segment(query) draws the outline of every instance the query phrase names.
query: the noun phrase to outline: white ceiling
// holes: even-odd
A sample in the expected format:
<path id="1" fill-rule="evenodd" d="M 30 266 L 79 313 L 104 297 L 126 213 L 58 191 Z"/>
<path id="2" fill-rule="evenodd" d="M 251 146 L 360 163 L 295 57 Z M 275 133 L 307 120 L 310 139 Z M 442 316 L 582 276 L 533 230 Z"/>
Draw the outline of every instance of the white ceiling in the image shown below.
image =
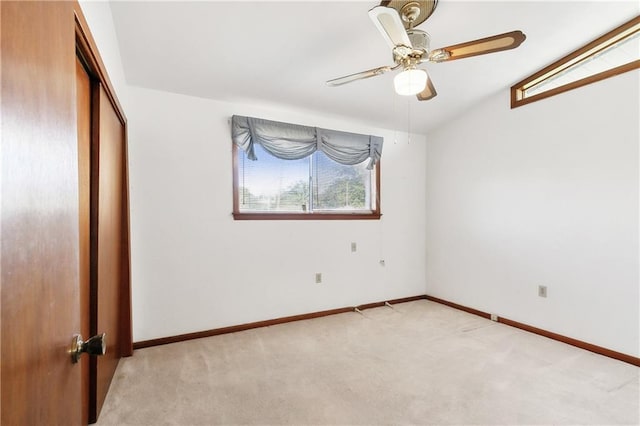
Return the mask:
<path id="1" fill-rule="evenodd" d="M 376 126 L 425 133 L 499 91 L 508 91 L 510 86 L 533 72 L 637 15 L 640 11 L 640 4 L 637 0 L 588 2 L 528 1 L 468 1 L 440 0 L 434 14 L 418 28 L 431 33 L 431 48 L 438 48 L 513 30 L 522 30 L 528 38 L 518 49 L 444 63 L 427 63 L 426 67 L 439 95 L 430 101 L 419 102 L 413 97 L 401 97 L 394 93 L 391 73 L 338 87 L 326 87 L 325 80 L 392 63 L 390 51 L 368 16 L 366 11 L 380 3 L 376 1 L 207 1 L 190 2 L 112 1 L 111 7 L 127 82 L 132 85 L 231 102 L 250 102 L 259 104 L 292 107 L 325 115 L 346 117 Z"/>

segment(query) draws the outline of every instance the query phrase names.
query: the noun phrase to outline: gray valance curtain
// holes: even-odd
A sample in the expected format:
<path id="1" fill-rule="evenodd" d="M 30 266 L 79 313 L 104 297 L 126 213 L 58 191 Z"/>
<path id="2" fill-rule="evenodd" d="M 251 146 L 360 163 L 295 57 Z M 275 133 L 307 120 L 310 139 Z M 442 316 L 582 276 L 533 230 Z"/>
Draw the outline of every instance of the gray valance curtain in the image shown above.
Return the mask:
<path id="1" fill-rule="evenodd" d="M 320 150 L 333 160 L 343 165 L 355 165 L 369 159 L 368 169 L 372 169 L 381 156 L 383 142 L 383 138 L 378 136 L 366 135 L 292 124 L 261 119 L 234 115 L 232 119 L 232 141 L 246 152 L 248 159 L 257 160 L 254 150 L 254 144 L 259 144 L 268 152 L 278 158 L 289 160 L 301 159 L 310 155 L 317 150 Z"/>

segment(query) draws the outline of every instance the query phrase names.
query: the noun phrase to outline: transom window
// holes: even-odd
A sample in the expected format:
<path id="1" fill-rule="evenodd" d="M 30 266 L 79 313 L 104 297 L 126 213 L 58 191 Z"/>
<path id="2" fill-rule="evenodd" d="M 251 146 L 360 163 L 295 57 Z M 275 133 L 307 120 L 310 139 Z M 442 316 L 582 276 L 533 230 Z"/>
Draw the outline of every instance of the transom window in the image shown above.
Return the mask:
<path id="1" fill-rule="evenodd" d="M 640 68 L 640 17 L 637 17 L 588 44 L 513 86 L 511 90 L 511 108 L 516 107 L 598 81 L 635 69 Z"/>

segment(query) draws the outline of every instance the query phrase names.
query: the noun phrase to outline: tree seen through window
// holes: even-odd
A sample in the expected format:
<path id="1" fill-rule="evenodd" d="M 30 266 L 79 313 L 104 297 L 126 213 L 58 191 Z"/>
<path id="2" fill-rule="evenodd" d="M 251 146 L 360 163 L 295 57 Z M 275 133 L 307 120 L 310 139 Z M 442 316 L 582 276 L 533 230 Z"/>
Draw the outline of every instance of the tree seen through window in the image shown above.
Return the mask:
<path id="1" fill-rule="evenodd" d="M 242 150 L 237 150 L 239 183 L 238 190 L 239 207 L 241 212 L 295 212 L 299 213 L 324 212 L 358 212 L 374 210 L 375 197 L 372 197 L 372 181 L 375 177 L 375 171 L 366 169 L 367 161 L 353 166 L 339 164 L 329 158 L 321 151 L 317 151 L 309 157 L 298 160 L 284 160 L 273 157 L 260 147 L 256 147 L 257 161 L 249 161 Z"/>

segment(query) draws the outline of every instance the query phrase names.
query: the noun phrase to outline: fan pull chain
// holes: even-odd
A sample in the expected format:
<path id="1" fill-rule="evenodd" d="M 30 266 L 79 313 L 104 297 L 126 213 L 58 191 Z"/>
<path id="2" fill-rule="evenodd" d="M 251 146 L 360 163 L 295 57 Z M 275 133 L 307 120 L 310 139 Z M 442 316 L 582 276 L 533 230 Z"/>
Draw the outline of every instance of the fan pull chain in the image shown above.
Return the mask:
<path id="1" fill-rule="evenodd" d="M 410 115 L 411 103 L 409 102 L 407 102 L 407 115 L 408 121 L 407 119 L 408 125 L 407 140 L 407 144 L 410 144 L 411 142 L 411 113 Z"/>

